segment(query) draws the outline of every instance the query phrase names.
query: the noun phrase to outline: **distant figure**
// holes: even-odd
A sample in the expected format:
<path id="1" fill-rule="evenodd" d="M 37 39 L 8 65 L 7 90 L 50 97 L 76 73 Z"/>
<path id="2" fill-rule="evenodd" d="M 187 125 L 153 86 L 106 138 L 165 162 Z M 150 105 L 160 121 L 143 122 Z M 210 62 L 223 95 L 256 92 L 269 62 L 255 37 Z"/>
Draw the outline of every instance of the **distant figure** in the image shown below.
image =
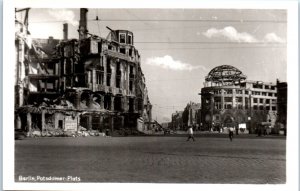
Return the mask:
<path id="1" fill-rule="evenodd" d="M 109 130 L 107 128 L 105 131 L 105 135 L 108 136 L 109 136 Z"/>
<path id="2" fill-rule="evenodd" d="M 236 135 L 240 134 L 239 133 L 239 128 L 237 127 L 235 128 L 236 132 Z"/>
<path id="3" fill-rule="evenodd" d="M 188 137 L 187 141 L 189 141 L 190 138 L 192 138 L 194 142 L 195 140 L 193 134 L 193 129 L 190 125 L 188 128 Z"/>
<path id="4" fill-rule="evenodd" d="M 233 135 L 234 129 L 235 128 L 231 127 L 229 129 L 229 136 L 231 142 L 233 139 Z"/>

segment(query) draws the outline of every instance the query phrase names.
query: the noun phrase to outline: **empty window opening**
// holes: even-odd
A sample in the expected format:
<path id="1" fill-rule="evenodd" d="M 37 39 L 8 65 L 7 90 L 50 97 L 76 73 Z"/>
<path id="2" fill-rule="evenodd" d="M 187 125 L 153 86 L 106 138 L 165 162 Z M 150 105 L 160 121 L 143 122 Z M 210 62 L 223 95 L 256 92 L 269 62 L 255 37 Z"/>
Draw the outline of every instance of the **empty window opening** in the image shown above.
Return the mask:
<path id="1" fill-rule="evenodd" d="M 111 85 L 110 81 L 111 83 L 111 75 L 109 74 L 107 74 L 106 79 L 107 84 L 105 85 L 110 86 Z"/>
<path id="2" fill-rule="evenodd" d="M 117 111 L 122 111 L 122 100 L 120 96 L 116 96 L 114 100 L 114 110 Z"/>
<path id="3" fill-rule="evenodd" d="M 100 95 L 98 94 L 94 94 L 93 99 L 94 103 L 95 101 L 100 107 L 102 100 L 102 99 Z"/>
<path id="4" fill-rule="evenodd" d="M 129 112 L 133 112 L 134 110 L 134 99 L 133 98 L 129 98 Z"/>
<path id="5" fill-rule="evenodd" d="M 63 129 L 63 120 L 59 120 L 58 123 L 58 128 Z"/>
<path id="6" fill-rule="evenodd" d="M 96 84 L 103 84 L 104 76 L 103 72 L 99 71 L 96 71 Z"/>
<path id="7" fill-rule="evenodd" d="M 133 91 L 133 81 L 131 79 L 129 82 L 129 90 L 132 91 Z"/>
<path id="8" fill-rule="evenodd" d="M 236 102 L 240 102 L 241 104 L 242 100 L 242 97 L 236 97 Z"/>
<path id="9" fill-rule="evenodd" d="M 108 110 L 112 109 L 111 108 L 111 97 L 109 95 L 105 95 L 104 100 L 104 108 Z"/>
<path id="10" fill-rule="evenodd" d="M 98 53 L 101 53 L 102 51 L 102 43 L 100 42 L 98 42 Z"/>
<path id="11" fill-rule="evenodd" d="M 100 122 L 100 117 L 96 116 L 93 116 L 92 119 L 92 129 L 95 130 L 99 130 L 101 125 Z"/>
<path id="12" fill-rule="evenodd" d="M 107 71 L 106 80 L 107 84 L 105 85 L 110 86 L 111 84 L 111 72 L 110 59 L 107 60 L 107 64 L 106 71 Z"/>
<path id="13" fill-rule="evenodd" d="M 120 76 L 116 76 L 116 88 L 120 88 L 121 86 L 121 77 Z"/>
<path id="14" fill-rule="evenodd" d="M 226 102 L 232 102 L 232 97 L 225 97 L 224 100 Z"/>
<path id="15" fill-rule="evenodd" d="M 130 35 L 128 35 L 127 42 L 127 44 L 132 44 L 132 36 Z"/>
<path id="16" fill-rule="evenodd" d="M 124 34 L 120 34 L 119 37 L 119 38 L 120 41 L 118 42 L 122 43 L 126 43 L 126 35 Z"/>
<path id="17" fill-rule="evenodd" d="M 89 105 L 90 94 L 86 92 L 85 92 L 81 94 L 81 102 L 80 105 L 81 103 L 81 107 L 84 107 Z"/>
<path id="18" fill-rule="evenodd" d="M 126 49 L 124 48 L 120 48 L 120 53 L 125 54 L 126 54 Z"/>
<path id="19" fill-rule="evenodd" d="M 83 114 L 80 118 L 80 126 L 81 126 L 87 129 L 88 127 L 88 116 L 84 115 Z"/>
<path id="20" fill-rule="evenodd" d="M 242 90 L 236 90 L 236 94 L 242 94 Z"/>
<path id="21" fill-rule="evenodd" d="M 225 103 L 224 106 L 225 109 L 232 109 L 232 104 Z"/>
<path id="22" fill-rule="evenodd" d="M 134 66 L 130 65 L 130 74 L 133 74 L 133 67 Z"/>
<path id="23" fill-rule="evenodd" d="M 258 101 L 257 98 L 254 98 L 253 101 L 255 103 L 259 102 Z"/>
<path id="24" fill-rule="evenodd" d="M 138 101 L 138 110 L 141 111 L 143 110 L 143 101 L 144 100 L 140 99 Z"/>

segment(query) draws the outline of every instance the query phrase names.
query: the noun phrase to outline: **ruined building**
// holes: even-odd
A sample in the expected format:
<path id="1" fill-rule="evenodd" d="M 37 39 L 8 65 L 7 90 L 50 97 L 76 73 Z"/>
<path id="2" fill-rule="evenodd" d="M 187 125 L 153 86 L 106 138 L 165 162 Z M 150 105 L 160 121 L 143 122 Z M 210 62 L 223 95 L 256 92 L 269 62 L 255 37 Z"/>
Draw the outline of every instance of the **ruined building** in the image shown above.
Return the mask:
<path id="1" fill-rule="evenodd" d="M 88 130 L 96 130 L 103 131 L 108 129 L 112 131 L 127 128 L 143 131 L 144 123 L 152 120 L 151 112 L 152 106 L 149 100 L 145 79 L 141 68 L 140 55 L 134 44 L 134 36 L 132 32 L 125 30 L 113 30 L 109 28 L 110 32 L 106 39 L 88 33 L 87 22 L 88 9 L 80 9 L 79 39 L 68 39 L 68 25 L 64 24 L 63 30 L 64 34 L 64 40 L 58 40 L 51 37 L 47 39 L 31 39 L 28 30 L 28 18 L 25 22 L 16 19 L 16 38 L 15 42 L 16 52 L 16 88 L 15 105 L 16 127 L 29 131 L 36 129 L 43 131 L 51 128 L 74 131 L 82 127 Z M 25 9 L 27 16 L 29 9 Z"/>
<path id="2" fill-rule="evenodd" d="M 250 132 L 254 132 L 256 125 L 262 123 L 267 124 L 271 127 L 273 127 L 277 121 L 277 113 L 279 105 L 277 105 L 277 88 L 276 84 L 257 81 L 250 81 L 246 80 L 246 76 L 238 69 L 232 66 L 226 65 L 222 65 L 212 69 L 206 77 L 205 80 L 205 87 L 201 89 L 201 100 L 202 104 L 201 109 L 201 119 L 203 126 L 202 128 L 208 130 L 223 127 L 227 127 L 232 125 L 236 126 L 243 123 L 246 124 Z"/>
<path id="3" fill-rule="evenodd" d="M 200 125 L 201 119 L 201 104 L 199 103 L 189 102 L 186 106 L 183 111 L 176 111 L 176 112 L 172 114 L 171 119 L 172 119 L 171 123 L 173 126 L 171 127 L 175 130 L 183 130 L 183 131 L 187 130 L 188 127 L 191 126 L 195 129 L 193 130 L 198 130 Z"/>

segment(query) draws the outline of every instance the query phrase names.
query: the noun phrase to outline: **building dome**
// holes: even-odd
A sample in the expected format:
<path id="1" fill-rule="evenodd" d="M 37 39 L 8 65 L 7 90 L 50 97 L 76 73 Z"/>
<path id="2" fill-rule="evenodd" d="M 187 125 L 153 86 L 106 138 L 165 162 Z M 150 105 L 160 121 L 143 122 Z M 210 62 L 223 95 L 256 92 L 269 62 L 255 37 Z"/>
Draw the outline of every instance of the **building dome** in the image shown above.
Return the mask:
<path id="1" fill-rule="evenodd" d="M 226 85 L 238 83 L 245 80 L 246 78 L 246 76 L 238 69 L 232 66 L 228 65 L 223 65 L 213 68 L 205 78 L 206 83 L 207 82 L 211 82 L 217 84 Z"/>

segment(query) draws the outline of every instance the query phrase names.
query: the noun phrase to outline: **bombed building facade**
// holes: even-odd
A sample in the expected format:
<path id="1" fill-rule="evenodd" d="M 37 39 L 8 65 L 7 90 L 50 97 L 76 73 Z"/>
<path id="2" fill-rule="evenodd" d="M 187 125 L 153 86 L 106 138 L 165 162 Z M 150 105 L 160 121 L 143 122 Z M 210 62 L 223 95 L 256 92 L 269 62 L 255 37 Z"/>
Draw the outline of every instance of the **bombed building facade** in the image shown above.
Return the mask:
<path id="1" fill-rule="evenodd" d="M 212 69 L 206 77 L 205 79 L 204 88 L 201 89 L 201 97 L 202 107 L 201 105 L 202 112 L 201 117 L 203 128 L 207 130 L 221 127 L 236 126 L 239 124 L 246 124 L 250 132 L 255 130 L 256 125 L 261 123 L 266 124 L 273 128 L 278 119 L 277 113 L 278 109 L 277 100 L 277 88 L 276 84 L 257 81 L 250 81 L 246 80 L 246 76 L 238 69 L 232 66 L 226 65 L 222 65 Z"/>
<path id="2" fill-rule="evenodd" d="M 183 111 L 177 111 L 171 115 L 171 125 L 170 125 L 173 130 L 181 130 L 185 131 L 190 126 L 192 126 L 195 130 L 199 130 L 200 125 L 201 121 L 201 104 L 199 103 L 195 103 L 190 101 L 185 107 Z"/>
<path id="3" fill-rule="evenodd" d="M 87 22 L 88 9 L 80 9 L 79 39 L 68 39 L 68 24 L 63 25 L 64 40 L 58 40 L 51 37 L 47 39 L 31 39 L 28 29 L 28 15 L 29 9 L 19 10 L 26 12 L 27 17 L 22 21 L 16 19 L 15 45 L 16 53 L 15 110 L 16 128 L 21 128 L 27 131 L 38 129 L 43 132 L 49 128 L 77 131 L 82 127 L 88 130 L 100 130 L 108 129 L 112 131 L 124 128 L 132 128 L 143 131 L 145 122 L 151 121 L 152 106 L 149 99 L 144 75 L 141 68 L 140 55 L 134 44 L 134 36 L 132 32 L 125 30 L 113 30 L 107 27 L 110 31 L 108 36 L 104 38 L 88 33 Z"/>

